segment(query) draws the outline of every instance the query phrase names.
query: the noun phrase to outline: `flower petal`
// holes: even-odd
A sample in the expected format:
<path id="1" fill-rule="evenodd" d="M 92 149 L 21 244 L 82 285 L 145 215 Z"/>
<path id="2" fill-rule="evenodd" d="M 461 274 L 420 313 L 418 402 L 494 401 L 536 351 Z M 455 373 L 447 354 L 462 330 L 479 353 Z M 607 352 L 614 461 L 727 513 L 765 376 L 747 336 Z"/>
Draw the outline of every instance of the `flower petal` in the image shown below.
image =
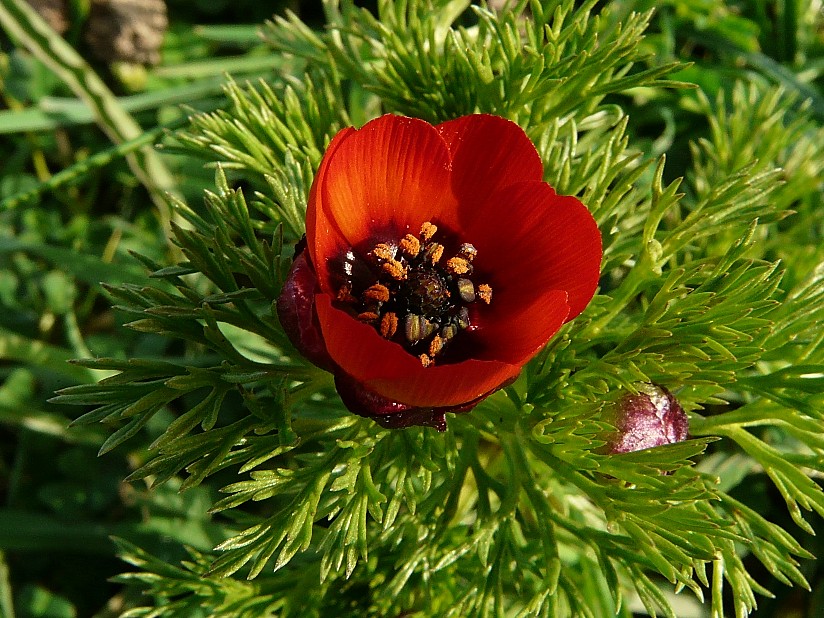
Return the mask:
<path id="1" fill-rule="evenodd" d="M 475 203 L 483 200 L 491 193 L 507 185 L 524 181 L 540 181 L 543 177 L 543 165 L 537 150 L 520 126 L 503 118 L 486 114 L 473 114 L 440 124 L 436 128 L 448 145 L 452 156 L 452 189 L 458 199 L 465 203 Z"/>
<path id="2" fill-rule="evenodd" d="M 337 365 L 347 374 L 382 397 L 399 403 L 417 407 L 442 407 L 461 406 L 493 391 L 520 371 L 520 366 L 496 361 L 470 360 L 424 368 L 419 360 L 404 350 L 399 344 L 383 339 L 373 327 L 359 322 L 345 312 L 333 308 L 330 295 L 320 294 L 316 298 L 316 310 L 328 352 Z"/>
<path id="3" fill-rule="evenodd" d="M 567 302 L 567 294 L 561 290 L 547 289 L 528 303 L 513 306 L 509 305 L 504 309 L 491 306 L 487 308 L 489 314 L 484 315 L 478 329 L 471 333 L 474 347 L 472 357 L 481 360 L 494 360 L 519 365 L 523 365 L 535 355 L 564 324 L 569 313 Z M 494 291 L 492 305 L 496 304 L 502 295 Z"/>
<path id="4" fill-rule="evenodd" d="M 319 240 L 324 245 L 343 245 L 344 241 L 339 229 L 334 224 L 334 220 L 319 215 L 325 210 L 322 201 L 322 194 L 318 188 L 323 186 L 329 165 L 335 153 L 342 143 L 356 131 L 353 127 L 347 127 L 340 131 L 333 137 L 322 159 L 311 188 L 306 211 L 306 233 L 307 247 L 313 264 L 318 264 L 315 248 Z"/>
<path id="5" fill-rule="evenodd" d="M 326 279 L 324 259 L 340 258 L 343 250 L 369 251 L 376 242 L 388 240 L 396 241 L 410 231 L 416 234 L 424 221 L 442 221 L 446 212 L 454 222 L 455 200 L 449 188 L 450 164 L 449 151 L 434 127 L 421 120 L 398 116 L 385 115 L 368 123 L 358 130 L 346 136 L 335 150 L 327 154 L 328 162 L 317 182 L 314 204 L 316 234 L 312 243 L 312 256 L 322 282 Z M 341 237 L 345 239 L 346 247 L 341 247 Z"/>
<path id="6" fill-rule="evenodd" d="M 516 315 L 524 305 L 530 305 L 548 290 L 561 290 L 567 293 L 568 321 L 578 315 L 590 301 L 598 284 L 602 254 L 600 233 L 593 218 L 585 206 L 574 197 L 560 196 L 547 184 L 542 182 L 526 182 L 506 187 L 476 204 L 461 204 L 459 215 L 465 238 L 479 250 L 475 263 L 478 283 L 486 276 L 493 289 L 490 321 L 506 320 L 506 315 Z"/>
<path id="7" fill-rule="evenodd" d="M 365 387 L 346 374 L 338 373 L 335 377 L 335 386 L 343 402 L 351 412 L 365 417 L 370 418 L 385 428 L 394 429 L 404 428 L 412 426 L 429 426 L 441 431 L 446 431 L 446 423 L 445 414 L 448 408 L 419 408 L 392 401 L 378 395 Z"/>

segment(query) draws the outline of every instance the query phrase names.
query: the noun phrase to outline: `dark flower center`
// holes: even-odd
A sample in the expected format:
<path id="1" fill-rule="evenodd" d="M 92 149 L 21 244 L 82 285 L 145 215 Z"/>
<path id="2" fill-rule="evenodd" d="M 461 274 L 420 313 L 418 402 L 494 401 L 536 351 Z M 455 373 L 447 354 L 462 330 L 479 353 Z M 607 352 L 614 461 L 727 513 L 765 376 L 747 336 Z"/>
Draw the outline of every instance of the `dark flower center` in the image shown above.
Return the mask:
<path id="1" fill-rule="evenodd" d="M 400 344 L 409 352 L 417 357 L 425 367 L 431 366 L 435 360 L 460 332 L 470 327 L 469 305 L 478 299 L 487 304 L 491 303 L 492 289 L 486 284 L 475 285 L 472 279 L 474 269 L 472 264 L 477 252 L 473 245 L 464 242 L 453 257 L 443 260 L 444 246 L 434 241 L 437 226 L 425 221 L 418 236 L 408 234 L 396 243 L 378 243 L 368 254 L 373 281 L 357 290 L 351 278 L 342 285 L 337 294 L 337 301 L 349 307 L 361 321 L 373 324 L 381 335 Z"/>
<path id="2" fill-rule="evenodd" d="M 451 297 L 449 289 L 449 282 L 435 269 L 420 268 L 408 273 L 407 292 L 407 303 L 410 311 L 425 315 L 438 314 L 449 305 Z"/>

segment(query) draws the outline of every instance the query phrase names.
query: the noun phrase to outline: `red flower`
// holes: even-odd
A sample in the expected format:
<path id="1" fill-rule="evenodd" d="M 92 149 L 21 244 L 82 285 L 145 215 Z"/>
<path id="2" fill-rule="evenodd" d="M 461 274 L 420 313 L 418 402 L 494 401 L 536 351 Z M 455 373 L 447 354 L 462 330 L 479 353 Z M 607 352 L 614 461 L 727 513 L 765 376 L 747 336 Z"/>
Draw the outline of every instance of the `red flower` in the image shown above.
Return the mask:
<path id="1" fill-rule="evenodd" d="M 337 389 L 348 409 L 393 428 L 419 424 L 445 429 L 444 413 L 469 410 L 485 397 L 510 382 L 566 321 L 578 315 L 593 297 L 599 275 L 602 242 L 594 218 L 577 198 L 560 196 L 544 181 L 541 158 L 523 131 L 512 122 L 490 115 L 470 115 L 435 126 L 416 119 L 386 114 L 359 129 L 345 128 L 333 138 L 318 170 L 308 203 L 305 246 L 300 246 L 277 306 L 280 319 L 293 344 L 312 362 L 335 373 Z"/>

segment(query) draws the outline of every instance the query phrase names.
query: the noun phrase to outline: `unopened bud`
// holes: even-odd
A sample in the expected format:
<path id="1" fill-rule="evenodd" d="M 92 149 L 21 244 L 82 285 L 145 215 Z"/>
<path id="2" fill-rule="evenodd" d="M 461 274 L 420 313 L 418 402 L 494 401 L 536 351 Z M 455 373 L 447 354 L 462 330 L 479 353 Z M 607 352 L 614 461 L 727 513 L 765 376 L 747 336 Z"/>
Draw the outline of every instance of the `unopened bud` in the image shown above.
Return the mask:
<path id="1" fill-rule="evenodd" d="M 610 454 L 627 453 L 683 441 L 688 437 L 688 418 L 676 399 L 666 388 L 652 384 L 636 385 L 637 394 L 627 394 L 617 402 L 606 420 L 615 426 L 616 431 L 609 435 L 605 449 Z"/>

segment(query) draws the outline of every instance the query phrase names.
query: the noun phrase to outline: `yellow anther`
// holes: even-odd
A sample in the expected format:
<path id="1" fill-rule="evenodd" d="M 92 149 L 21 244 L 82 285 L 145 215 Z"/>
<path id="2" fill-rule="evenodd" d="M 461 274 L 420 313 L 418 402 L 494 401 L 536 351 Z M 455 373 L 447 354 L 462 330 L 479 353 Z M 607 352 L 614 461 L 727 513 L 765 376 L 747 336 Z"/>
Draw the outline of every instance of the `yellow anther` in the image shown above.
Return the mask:
<path id="1" fill-rule="evenodd" d="M 429 260 L 433 266 L 437 264 L 443 255 L 444 249 L 443 245 L 435 243 L 428 247 L 426 251 L 426 255 Z"/>
<path id="2" fill-rule="evenodd" d="M 380 333 L 384 338 L 389 339 L 396 333 L 398 325 L 398 318 L 396 314 L 392 312 L 388 312 L 382 316 L 380 326 Z"/>
<path id="3" fill-rule="evenodd" d="M 459 257 L 454 257 L 447 260 L 446 265 L 446 270 L 452 274 L 459 275 L 465 274 L 470 271 L 469 263 L 466 259 Z"/>
<path id="4" fill-rule="evenodd" d="M 411 234 L 406 234 L 404 238 L 399 243 L 399 247 L 405 254 L 411 258 L 416 257 L 419 253 L 421 248 L 421 244 L 418 238 L 417 238 Z"/>
<path id="5" fill-rule="evenodd" d="M 445 343 L 454 337 L 459 331 L 459 327 L 453 323 L 442 328 L 440 335 Z"/>
<path id="6" fill-rule="evenodd" d="M 382 303 L 388 301 L 390 297 L 390 293 L 388 288 L 381 284 L 374 284 L 365 291 L 363 295 L 365 300 L 370 301 L 374 301 Z"/>
<path id="7" fill-rule="evenodd" d="M 458 291 L 462 300 L 468 303 L 475 301 L 475 292 L 473 284 L 471 280 L 463 278 L 459 278 L 456 283 Z"/>
<path id="8" fill-rule="evenodd" d="M 420 232 L 421 239 L 425 242 L 428 242 L 434 235 L 437 231 L 437 226 L 427 221 L 422 224 Z"/>
<path id="9" fill-rule="evenodd" d="M 477 255 L 477 249 L 470 243 L 462 243 L 459 249 L 458 255 L 471 263 Z"/>
<path id="10" fill-rule="evenodd" d="M 418 357 L 423 367 L 429 367 L 433 365 L 434 364 L 434 360 L 427 355 L 426 354 L 422 354 Z"/>
<path id="11" fill-rule="evenodd" d="M 407 275 L 406 268 L 398 260 L 390 259 L 385 262 L 382 266 L 383 271 L 393 279 L 397 281 L 405 280 Z"/>
<path id="12" fill-rule="evenodd" d="M 378 314 L 374 312 L 370 311 L 365 311 L 357 315 L 357 319 L 364 322 L 373 322 L 378 319 Z"/>
<path id="13" fill-rule="evenodd" d="M 435 336 L 430 343 L 429 348 L 429 356 L 434 357 L 444 348 L 445 342 L 440 335 L 435 335 Z"/>
<path id="14" fill-rule="evenodd" d="M 390 245 L 384 243 L 380 243 L 371 251 L 372 255 L 380 259 L 386 260 L 390 260 L 394 259 L 394 255 L 395 253 L 393 249 Z"/>
<path id="15" fill-rule="evenodd" d="M 477 294 L 485 304 L 491 304 L 492 294 L 492 288 L 487 284 L 480 284 L 477 289 Z"/>

